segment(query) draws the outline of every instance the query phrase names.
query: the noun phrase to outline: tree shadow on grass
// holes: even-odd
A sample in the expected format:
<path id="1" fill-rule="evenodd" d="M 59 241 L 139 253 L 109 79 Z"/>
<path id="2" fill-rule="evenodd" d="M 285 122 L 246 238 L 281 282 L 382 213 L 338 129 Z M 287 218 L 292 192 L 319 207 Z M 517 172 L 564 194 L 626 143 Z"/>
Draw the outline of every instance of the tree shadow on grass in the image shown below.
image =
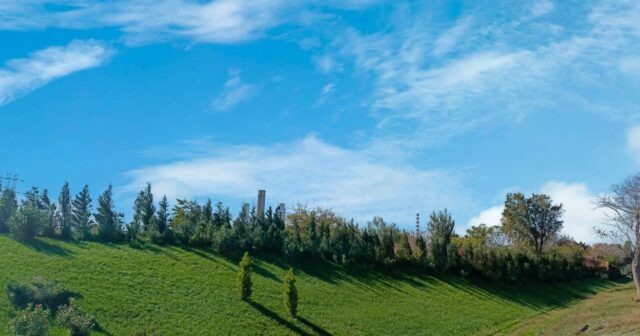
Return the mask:
<path id="1" fill-rule="evenodd" d="M 55 244 L 52 244 L 46 241 L 39 238 L 34 238 L 20 241 L 24 245 L 40 253 L 68 257 L 71 255 L 71 251 L 64 248 Z"/>
<path id="2" fill-rule="evenodd" d="M 265 316 L 273 320 L 284 327 L 299 335 L 311 336 L 311 334 L 283 318 L 273 311 L 257 302 L 253 301 L 247 301 L 250 306 Z"/>
<path id="3" fill-rule="evenodd" d="M 309 321 L 303 317 L 298 316 L 297 318 L 300 322 L 304 324 L 313 330 L 319 335 L 324 336 L 332 336 L 332 334 L 325 329 Z"/>

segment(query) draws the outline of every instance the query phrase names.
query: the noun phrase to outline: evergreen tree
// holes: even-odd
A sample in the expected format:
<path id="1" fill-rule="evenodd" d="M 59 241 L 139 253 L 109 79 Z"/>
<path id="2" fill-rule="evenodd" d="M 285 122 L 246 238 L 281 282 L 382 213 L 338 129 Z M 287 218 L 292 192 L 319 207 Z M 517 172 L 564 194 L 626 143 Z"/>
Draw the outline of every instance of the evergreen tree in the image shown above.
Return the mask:
<path id="1" fill-rule="evenodd" d="M 414 255 L 415 256 L 417 261 L 421 262 L 425 260 L 427 256 L 427 249 L 426 242 L 423 236 L 419 235 L 416 239 L 416 249 Z"/>
<path id="2" fill-rule="evenodd" d="M 409 263 L 411 260 L 412 253 L 411 248 L 409 241 L 408 234 L 404 231 L 400 236 L 400 240 L 397 253 L 396 254 L 400 262 L 405 263 Z"/>
<path id="3" fill-rule="evenodd" d="M 55 237 L 56 230 L 59 226 L 59 220 L 57 212 L 56 205 L 52 203 L 48 195 L 48 190 L 44 189 L 40 198 L 40 208 L 43 213 L 43 218 L 42 229 L 45 236 L 51 237 Z"/>
<path id="4" fill-rule="evenodd" d="M 98 226 L 98 233 L 101 240 L 108 242 L 112 242 L 118 240 L 121 228 L 121 219 L 114 209 L 112 185 L 109 185 L 105 191 L 98 197 L 98 206 L 97 211 L 94 215 Z"/>
<path id="5" fill-rule="evenodd" d="M 284 279 L 283 298 L 284 304 L 291 317 L 295 318 L 297 317 L 298 295 L 297 289 L 295 283 L 296 282 L 294 274 L 293 268 L 290 268 L 286 274 Z"/>
<path id="6" fill-rule="evenodd" d="M 246 250 L 252 248 L 253 241 L 251 236 L 250 225 L 251 217 L 249 204 L 244 203 L 242 207 L 240 212 L 236 218 L 233 223 L 234 235 L 236 237 L 238 246 L 241 250 Z"/>
<path id="7" fill-rule="evenodd" d="M 239 264 L 239 271 L 237 275 L 237 289 L 238 295 L 241 300 L 245 301 L 249 299 L 252 293 L 252 286 L 251 275 L 252 265 L 253 261 L 248 252 L 245 252 Z"/>
<path id="8" fill-rule="evenodd" d="M 0 233 L 9 231 L 9 220 L 18 207 L 15 191 L 9 188 L 4 188 L 1 195 L 0 200 Z"/>
<path id="9" fill-rule="evenodd" d="M 431 215 L 428 223 L 428 227 L 431 246 L 431 250 L 436 267 L 443 270 L 447 264 L 448 247 L 451 241 L 455 224 L 455 223 L 451 216 L 446 209 L 444 211 L 434 212 Z"/>
<path id="10" fill-rule="evenodd" d="M 28 202 L 17 209 L 9 219 L 9 226 L 11 234 L 17 239 L 26 241 L 31 239 L 42 232 L 45 221 L 45 213 L 29 202 Z"/>
<path id="11" fill-rule="evenodd" d="M 69 182 L 65 182 L 62 188 L 58 198 L 59 216 L 60 232 L 61 238 L 66 239 L 71 238 L 72 228 L 72 205 L 69 186 Z"/>
<path id="12" fill-rule="evenodd" d="M 72 203 L 72 221 L 71 219 L 72 226 L 78 236 L 83 239 L 89 238 L 91 234 L 90 228 L 93 223 L 91 218 L 92 206 L 92 200 L 90 194 L 88 185 L 85 185 L 82 190 L 75 197 Z"/>
<path id="13" fill-rule="evenodd" d="M 145 189 L 140 192 L 137 197 L 134 203 L 134 218 L 131 229 L 136 232 L 144 232 L 148 233 L 153 234 L 150 229 L 151 227 L 151 223 L 154 217 L 155 209 L 151 188 L 151 184 L 147 182 Z"/>
<path id="14" fill-rule="evenodd" d="M 168 203 L 166 195 L 164 195 L 159 204 L 159 208 L 156 215 L 154 222 L 155 227 L 154 231 L 156 231 L 161 237 L 164 233 L 167 228 L 169 219 L 168 208 Z"/>

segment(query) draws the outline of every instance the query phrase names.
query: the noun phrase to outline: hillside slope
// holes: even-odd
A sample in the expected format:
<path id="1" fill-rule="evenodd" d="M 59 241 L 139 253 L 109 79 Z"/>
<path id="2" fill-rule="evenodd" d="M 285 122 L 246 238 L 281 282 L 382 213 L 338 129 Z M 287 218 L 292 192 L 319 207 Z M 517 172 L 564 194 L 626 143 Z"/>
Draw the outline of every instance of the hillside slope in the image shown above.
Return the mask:
<path id="1" fill-rule="evenodd" d="M 178 247 L 160 247 L 152 244 L 138 250 L 127 246 L 80 242 L 62 242 L 43 238 L 27 246 L 0 234 L 0 285 L 4 287 L 10 281 L 25 282 L 36 276 L 58 281 L 63 287 L 77 293 L 79 304 L 95 317 L 106 335 L 130 335 L 152 328 L 162 335 L 236 335 L 259 334 L 265 335 L 304 334 L 368 335 L 372 334 L 417 335 L 466 335 L 508 326 L 613 286 L 607 281 L 592 280 L 562 285 L 501 286 L 449 277 L 441 278 L 396 273 L 391 275 L 369 270 L 354 270 L 324 262 L 313 262 L 306 265 L 296 265 L 300 302 L 298 320 L 289 319 L 283 307 L 281 278 L 290 265 L 284 260 L 271 256 L 256 257 L 253 303 L 238 302 L 235 291 L 236 262 L 207 252 Z M 0 295 L 0 331 L 8 325 L 12 310 L 6 295 Z"/>

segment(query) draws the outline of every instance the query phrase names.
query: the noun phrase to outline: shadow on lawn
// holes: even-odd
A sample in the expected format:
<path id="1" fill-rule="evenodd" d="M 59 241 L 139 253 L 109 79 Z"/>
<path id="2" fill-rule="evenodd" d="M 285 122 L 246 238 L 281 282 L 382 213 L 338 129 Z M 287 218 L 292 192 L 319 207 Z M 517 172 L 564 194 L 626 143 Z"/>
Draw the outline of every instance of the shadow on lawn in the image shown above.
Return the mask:
<path id="1" fill-rule="evenodd" d="M 279 324 L 300 335 L 311 335 L 309 333 L 278 315 L 278 314 L 266 307 L 254 301 L 248 301 L 248 304 L 262 314 L 278 323 Z"/>
<path id="2" fill-rule="evenodd" d="M 52 244 L 42 239 L 38 238 L 33 238 L 31 239 L 19 241 L 24 245 L 38 252 L 46 254 L 61 256 L 66 257 L 71 255 L 71 251 L 60 246 L 55 244 Z"/>

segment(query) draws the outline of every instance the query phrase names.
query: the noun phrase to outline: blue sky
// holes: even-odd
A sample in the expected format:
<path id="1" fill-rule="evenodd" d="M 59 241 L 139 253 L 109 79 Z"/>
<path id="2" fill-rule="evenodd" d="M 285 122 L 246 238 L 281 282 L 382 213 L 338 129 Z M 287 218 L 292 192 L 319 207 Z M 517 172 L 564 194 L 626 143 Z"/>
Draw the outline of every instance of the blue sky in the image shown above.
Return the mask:
<path id="1" fill-rule="evenodd" d="M 176 197 L 222 200 L 236 210 L 243 201 L 253 202 L 257 189 L 266 189 L 268 203 L 323 205 L 363 223 L 376 214 L 405 228 L 412 228 L 416 211 L 424 214 L 446 207 L 454 213 L 460 233 L 470 224 L 497 224 L 506 191 L 545 192 L 566 206 L 565 232 L 581 240 L 593 242 L 592 227 L 601 225 L 602 212 L 593 209 L 592 199 L 637 169 L 640 162 L 640 43 L 640 4 L 636 1 L 462 1 L 392 2 L 360 0 L 334 1 L 190 1 L 176 0 L 88 1 L 0 0 L 0 134 L 3 140 L 0 173 L 18 173 L 26 181 L 19 186 L 39 185 L 56 193 L 66 179 L 76 193 L 86 182 L 96 197 L 110 182 L 115 186 L 119 208 L 129 214 L 133 196 L 147 180 L 153 184 L 155 193 Z"/>

